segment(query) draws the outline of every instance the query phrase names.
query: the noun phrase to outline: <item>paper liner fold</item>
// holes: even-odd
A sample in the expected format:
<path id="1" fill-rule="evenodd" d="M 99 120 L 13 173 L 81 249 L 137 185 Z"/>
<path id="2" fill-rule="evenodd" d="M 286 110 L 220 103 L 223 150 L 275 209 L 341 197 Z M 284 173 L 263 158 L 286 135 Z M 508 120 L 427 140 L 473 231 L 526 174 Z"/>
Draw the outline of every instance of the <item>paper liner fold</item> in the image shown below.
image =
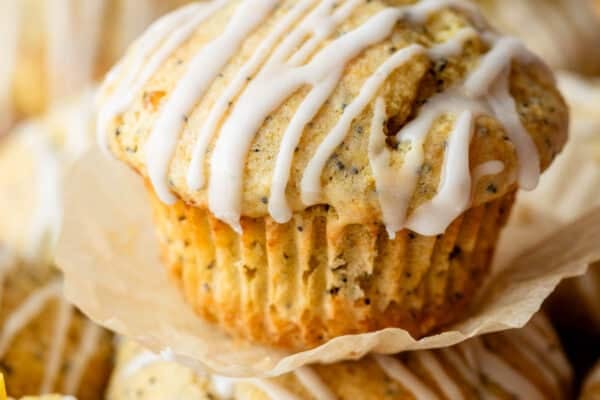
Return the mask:
<path id="1" fill-rule="evenodd" d="M 339 337 L 315 349 L 292 354 L 231 339 L 215 326 L 200 320 L 184 302 L 176 289 L 168 280 L 159 259 L 159 249 L 153 230 L 151 214 L 142 185 L 142 180 L 126 167 L 92 150 L 78 162 L 66 179 L 64 228 L 57 251 L 57 263 L 65 272 L 66 296 L 97 322 L 137 341 L 157 352 L 166 351 L 186 365 L 228 376 L 270 376 L 282 374 L 308 363 L 357 359 L 369 352 L 394 353 L 409 350 L 444 347 L 457 343 L 479 334 L 523 326 L 540 307 L 543 301 L 562 279 L 583 274 L 588 263 L 600 258 L 600 208 L 571 224 L 561 227 L 553 234 L 525 252 L 494 278 L 475 303 L 476 307 L 469 317 L 442 333 L 415 340 L 404 330 L 392 328 L 372 333 Z M 500 252 L 508 252 L 524 243 L 516 234 L 513 242 L 509 236 Z"/>

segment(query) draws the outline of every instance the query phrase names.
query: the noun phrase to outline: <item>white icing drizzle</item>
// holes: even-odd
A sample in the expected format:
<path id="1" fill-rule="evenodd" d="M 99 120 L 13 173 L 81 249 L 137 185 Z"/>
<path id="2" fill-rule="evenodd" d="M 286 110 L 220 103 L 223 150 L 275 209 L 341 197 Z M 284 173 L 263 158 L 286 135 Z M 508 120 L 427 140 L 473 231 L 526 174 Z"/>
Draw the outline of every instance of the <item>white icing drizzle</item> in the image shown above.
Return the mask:
<path id="1" fill-rule="evenodd" d="M 369 77 L 362 87 L 359 94 L 345 109 L 338 123 L 326 136 L 307 166 L 301 182 L 302 200 L 307 205 L 313 205 L 320 201 L 321 182 L 320 181 L 321 173 L 332 154 L 345 138 L 353 120 L 362 112 L 382 85 L 392 72 L 416 56 L 423 53 L 424 49 L 418 45 L 411 45 L 399 50 L 382 64 L 374 74 Z M 392 21 L 396 21 L 397 15 Z M 386 30 L 386 36 L 390 33 Z M 389 28 L 393 28 L 393 23 Z"/>
<path id="2" fill-rule="evenodd" d="M 121 374 L 123 378 L 128 378 L 132 376 L 147 366 L 160 362 L 164 361 L 160 355 L 147 350 L 144 350 L 131 359 L 123 369 Z"/>
<path id="3" fill-rule="evenodd" d="M 40 254 L 45 255 L 53 248 L 54 242 L 58 237 L 62 219 L 61 197 L 60 192 L 62 171 L 56 152 L 52 147 L 48 137 L 39 133 L 44 131 L 44 127 L 38 123 L 32 122 L 24 125 L 22 133 L 32 149 L 35 161 L 36 191 L 36 205 L 31 219 L 32 223 L 28 237 L 29 242 L 27 256 L 32 260 L 37 258 Z"/>
<path id="4" fill-rule="evenodd" d="M 492 161 L 488 161 L 481 164 L 476 167 L 473 171 L 473 182 L 478 182 L 482 177 L 490 175 L 495 175 L 501 173 L 505 167 L 503 161 L 493 160 Z"/>
<path id="5" fill-rule="evenodd" d="M 0 359 L 5 355 L 14 339 L 24 329 L 46 308 L 51 301 L 56 301 L 58 305 L 43 369 L 43 376 L 39 391 L 43 394 L 50 393 L 55 390 L 56 379 L 61 372 L 61 367 L 68 335 L 75 309 L 62 296 L 62 283 L 57 279 L 29 294 L 22 303 L 7 316 L 0 330 Z M 88 320 L 83 331 L 81 340 L 73 356 L 71 363 L 72 367 L 64 378 L 64 393 L 75 394 L 80 386 L 85 370 L 98 342 L 102 329 Z M 0 261 L 0 290 L 4 287 L 4 275 L 8 270 Z M 17 267 L 16 261 L 11 258 L 13 266 Z M 0 302 L 3 297 L 0 292 Z M 73 398 L 69 396 L 64 398 Z"/>
<path id="6" fill-rule="evenodd" d="M 499 122 L 503 124 L 507 135 L 515 147 L 519 162 L 518 181 L 521 187 L 526 190 L 533 190 L 537 185 L 539 181 L 540 171 L 540 164 L 539 155 L 535 143 L 522 124 L 516 106 L 515 101 L 509 91 L 509 79 L 510 69 L 506 68 L 502 74 L 501 78 L 496 82 L 488 99 L 488 102 Z"/>
<path id="7" fill-rule="evenodd" d="M 336 400 L 336 396 L 322 380 L 317 373 L 308 367 L 304 366 L 294 371 L 295 376 L 298 380 L 308 391 L 315 399 L 324 400 Z"/>
<path id="8" fill-rule="evenodd" d="M 187 179 L 188 184 L 191 189 L 196 190 L 204 186 L 204 158 L 207 147 L 210 141 L 213 136 L 218 124 L 222 119 L 230 104 L 240 92 L 246 83 L 249 77 L 253 76 L 267 57 L 274 46 L 299 18 L 314 4 L 314 0 L 305 0 L 297 3 L 282 19 L 263 41 L 248 62 L 243 66 L 224 92 L 215 103 L 211 109 L 206 122 L 201 129 L 196 143 L 194 147 L 192 158 L 189 169 Z M 321 10 L 328 3 L 324 0 L 317 9 L 315 13 Z"/>
<path id="9" fill-rule="evenodd" d="M 214 392 L 220 397 L 224 399 L 230 399 L 234 397 L 235 389 L 235 379 L 225 377 L 217 375 L 211 375 L 210 380 L 211 378 L 211 386 Z"/>
<path id="10" fill-rule="evenodd" d="M 17 39 L 19 32 L 21 20 L 19 13 L 19 1 L 4 1 L 0 3 L 0 49 L 2 49 L 2 61 L 0 64 L 0 134 L 9 127 L 12 117 L 12 94 L 13 78 L 16 65 L 19 42 Z"/>
<path id="11" fill-rule="evenodd" d="M 18 332 L 22 329 L 45 308 L 49 299 L 58 298 L 61 294 L 61 283 L 57 280 L 31 293 L 28 298 L 6 319 L 0 337 L 0 357 L 2 357 L 8 349 L 8 347 Z"/>
<path id="12" fill-rule="evenodd" d="M 458 118 L 448 141 L 448 149 L 445 157 L 440 180 L 440 185 L 434 197 L 413 212 L 406 225 L 424 235 L 433 235 L 443 232 L 454 219 L 468 208 L 471 196 L 471 177 L 469 167 L 469 147 L 473 131 L 473 113 L 467 110 L 462 112 Z"/>
<path id="13" fill-rule="evenodd" d="M 431 376 L 436 382 L 438 387 L 444 394 L 446 398 L 454 400 L 464 399 L 464 396 L 460 388 L 447 373 L 438 359 L 428 350 L 425 350 L 414 353 L 421 365 L 429 372 Z"/>
<path id="14" fill-rule="evenodd" d="M 76 394 L 81 385 L 82 379 L 87 365 L 95 351 L 102 333 L 102 329 L 91 321 L 87 321 L 82 336 L 71 363 L 71 368 L 65 378 L 64 387 L 64 392 L 70 394 Z"/>
<path id="15" fill-rule="evenodd" d="M 53 390 L 54 383 L 60 370 L 63 353 L 69 327 L 71 322 L 73 307 L 68 303 L 64 299 L 60 298 L 58 310 L 52 334 L 52 339 L 44 368 L 44 377 L 40 389 L 40 393 L 47 394 Z"/>
<path id="16" fill-rule="evenodd" d="M 111 121 L 128 107 L 135 97 L 152 76 L 170 55 L 183 43 L 188 39 L 201 23 L 218 10 L 220 3 L 193 3 L 161 18 L 151 26 L 132 48 L 133 60 L 126 66 L 119 64 L 108 74 L 100 93 L 107 89 L 124 69 L 125 73 L 121 83 L 98 113 L 97 128 L 99 142 L 104 149 L 107 145 L 107 137 L 106 132 Z"/>
<path id="17" fill-rule="evenodd" d="M 545 334 L 540 332 L 534 324 L 532 324 L 526 329 L 518 329 L 512 331 L 520 340 L 523 343 L 527 346 L 535 350 L 537 354 L 544 358 L 544 364 L 551 366 L 559 375 L 565 382 L 572 378 L 572 370 L 568 361 L 563 353 L 557 348 L 548 347 L 552 342 Z M 545 322 L 543 318 L 536 319 L 539 321 L 543 320 Z"/>
<path id="18" fill-rule="evenodd" d="M 176 201 L 167 184 L 166 173 L 181 130 L 185 121 L 184 117 L 191 112 L 198 99 L 202 97 L 226 64 L 237 52 L 249 34 L 259 27 L 271 13 L 278 0 L 257 0 L 241 2 L 221 35 L 204 46 L 191 60 L 183 77 L 178 82 L 172 93 L 164 105 L 148 139 L 146 158 L 149 178 L 154 186 L 160 199 L 168 203 Z"/>
<path id="19" fill-rule="evenodd" d="M 548 351 L 548 348 L 542 349 L 531 347 L 531 343 L 523 342 L 517 337 L 510 334 L 502 334 L 505 338 L 514 348 L 519 350 L 522 356 L 528 360 L 532 365 L 536 365 L 547 362 L 543 356 L 544 351 Z M 550 368 L 541 368 L 540 372 L 547 385 L 548 385 L 558 392 L 560 391 L 560 380 L 556 373 Z"/>
<path id="20" fill-rule="evenodd" d="M 292 393 L 280 385 L 277 384 L 270 380 L 264 379 L 247 379 L 246 382 L 250 383 L 256 387 L 260 390 L 272 400 L 302 400 L 300 397 Z"/>
<path id="21" fill-rule="evenodd" d="M 302 174 L 300 186 L 302 202 L 308 206 L 321 202 L 321 174 L 334 151 L 342 143 L 352 123 L 376 98 L 378 90 L 393 71 L 420 54 L 434 59 L 459 55 L 466 40 L 478 36 L 492 47 L 462 84 L 435 96 L 419 111 L 419 115 L 396 134 L 398 141 L 410 141 L 410 148 L 400 169 L 389 165 L 390 154 L 382 140 L 381 119 L 385 119 L 385 108 L 374 111 L 373 131 L 370 140 L 370 163 L 376 177 L 378 194 L 387 230 L 392 237 L 399 229 L 409 228 L 419 233 L 433 235 L 443 232 L 449 223 L 470 206 L 472 174 L 469 167 L 469 147 L 475 119 L 481 115 L 491 115 L 504 125 L 507 134 L 515 146 L 520 165 L 518 179 L 522 188 L 531 189 L 536 185 L 540 171 L 539 158 L 535 144 L 522 125 L 509 89 L 509 76 L 512 60 L 517 59 L 528 64 L 537 60 L 515 39 L 497 37 L 487 30 L 479 14 L 464 2 L 447 0 L 424 0 L 410 6 L 385 8 L 352 30 L 323 45 L 336 28 L 350 16 L 358 4 L 358 0 L 316 2 L 312 0 L 302 0 L 290 7 L 257 46 L 253 54 L 235 74 L 211 107 L 201 129 L 197 132 L 186 180 L 190 189 L 197 190 L 205 187 L 205 159 L 209 144 L 216 137 L 211 159 L 207 193 L 210 212 L 239 232 L 243 186 L 244 164 L 252 142 L 267 116 L 304 85 L 310 88 L 283 134 L 275 161 L 268 204 L 269 213 L 277 223 L 288 222 L 292 214 L 286 194 L 294 154 L 304 130 L 336 88 L 348 63 L 366 49 L 388 38 L 398 20 L 403 18 L 416 23 L 424 23 L 430 15 L 446 7 L 461 9 L 468 14 L 477 29 L 465 28 L 448 41 L 427 49 L 419 45 L 410 45 L 389 56 L 364 83 L 357 97 L 346 107 L 334 128 L 325 136 Z M 241 47 L 245 38 L 256 30 L 271 13 L 276 1 L 262 0 L 258 2 L 242 2 L 220 35 L 202 47 L 189 63 L 185 73 L 161 109 L 146 145 L 145 157 L 148 174 L 159 197 L 168 204 L 176 199 L 169 189 L 167 174 L 186 117 L 202 98 L 218 74 Z M 101 110 L 98 124 L 101 141 L 106 142 L 108 125 L 136 98 L 143 86 L 176 48 L 209 16 L 227 2 L 223 0 L 207 3 L 197 10 L 190 8 L 190 23 L 177 29 L 155 29 L 146 34 L 132 53 L 129 71 Z M 423 161 L 423 144 L 435 119 L 451 113 L 455 119 L 455 126 L 449 138 L 440 184 L 436 195 L 407 216 L 407 209 L 418 178 L 418 171 Z M 119 66 L 108 80 L 113 82 L 124 66 Z M 491 173 L 498 169 L 490 164 L 483 172 Z M 146 41 L 150 44 L 142 51 L 135 51 Z"/>
<path id="22" fill-rule="evenodd" d="M 530 400 L 543 400 L 545 397 L 534 384 L 525 378 L 522 374 L 517 371 L 501 358 L 496 355 L 485 348 L 479 338 L 471 340 L 470 345 L 474 348 L 478 362 L 479 367 L 484 375 L 490 380 L 498 383 L 506 391 L 522 398 Z"/>
<path id="23" fill-rule="evenodd" d="M 394 358 L 387 356 L 377 355 L 373 357 L 388 377 L 395 380 L 412 393 L 417 400 L 437 400 L 440 398 L 433 392 L 400 362 Z"/>

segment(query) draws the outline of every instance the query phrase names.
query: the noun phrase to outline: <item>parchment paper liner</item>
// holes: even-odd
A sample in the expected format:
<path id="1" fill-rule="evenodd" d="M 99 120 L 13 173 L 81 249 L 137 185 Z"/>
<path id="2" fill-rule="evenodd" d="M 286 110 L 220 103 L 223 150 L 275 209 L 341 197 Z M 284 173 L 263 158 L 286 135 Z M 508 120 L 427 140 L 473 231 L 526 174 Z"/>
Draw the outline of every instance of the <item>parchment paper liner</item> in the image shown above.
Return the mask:
<path id="1" fill-rule="evenodd" d="M 415 340 L 404 330 L 391 328 L 372 333 L 339 337 L 315 349 L 293 354 L 234 340 L 214 326 L 200 320 L 183 301 L 176 289 L 168 280 L 159 260 L 157 240 L 154 235 L 151 214 L 142 185 L 142 180 L 126 167 L 92 150 L 76 164 L 66 179 L 64 228 L 57 251 L 57 262 L 64 272 L 67 297 L 98 323 L 136 340 L 156 352 L 168 352 L 182 363 L 194 368 L 230 376 L 270 376 L 282 374 L 308 363 L 357 359 L 369 352 L 396 353 L 401 351 L 450 346 L 479 334 L 523 326 L 540 307 L 543 301 L 562 279 L 585 273 L 588 263 L 600 258 L 600 208 L 572 224 L 560 228 L 557 232 L 526 252 L 495 276 L 476 303 L 477 307 L 465 320 L 450 327 L 443 333 Z M 512 247 L 521 244 L 519 239 Z"/>

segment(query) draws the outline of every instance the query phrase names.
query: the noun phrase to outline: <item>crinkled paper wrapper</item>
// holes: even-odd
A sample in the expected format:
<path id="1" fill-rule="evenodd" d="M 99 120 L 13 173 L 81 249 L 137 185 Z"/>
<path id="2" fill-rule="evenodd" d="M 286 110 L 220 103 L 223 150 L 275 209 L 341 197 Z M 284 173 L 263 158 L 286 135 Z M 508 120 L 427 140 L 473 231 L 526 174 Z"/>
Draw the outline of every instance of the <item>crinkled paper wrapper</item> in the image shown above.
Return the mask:
<path id="1" fill-rule="evenodd" d="M 369 352 L 390 353 L 420 349 L 446 347 L 480 334 L 523 326 L 562 279 L 585 273 L 588 263 L 600 258 L 600 208 L 573 223 L 562 227 L 541 217 L 546 226 L 532 237 L 531 230 L 518 226 L 507 230 L 500 255 L 515 254 L 523 250 L 523 243 L 533 243 L 543 239 L 511 262 L 509 267 L 500 269 L 475 302 L 477 306 L 466 319 L 449 327 L 447 331 L 416 340 L 402 329 L 391 328 L 371 333 L 338 337 L 314 349 L 292 354 L 232 339 L 217 327 L 199 319 L 185 303 L 176 288 L 169 281 L 159 258 L 159 247 L 153 230 L 151 213 L 141 179 L 120 163 L 94 151 L 81 159 L 66 179 L 64 228 L 57 252 L 57 263 L 65 273 L 66 296 L 95 321 L 117 332 L 134 339 L 156 352 L 166 352 L 188 366 L 229 376 L 270 376 L 285 373 L 305 364 L 319 362 L 329 363 L 345 359 L 357 359 Z M 544 238 L 539 232 L 554 233 Z"/>

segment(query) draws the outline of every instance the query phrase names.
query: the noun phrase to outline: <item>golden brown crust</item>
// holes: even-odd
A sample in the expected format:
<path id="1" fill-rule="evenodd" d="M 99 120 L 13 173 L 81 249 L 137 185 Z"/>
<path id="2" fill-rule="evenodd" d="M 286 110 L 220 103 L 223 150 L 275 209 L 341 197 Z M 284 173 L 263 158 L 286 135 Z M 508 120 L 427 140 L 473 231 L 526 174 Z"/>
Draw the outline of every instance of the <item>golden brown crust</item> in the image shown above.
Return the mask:
<path id="1" fill-rule="evenodd" d="M 363 82 L 390 53 L 390 49 L 402 48 L 413 42 L 428 46 L 447 40 L 470 23 L 462 12 L 446 10 L 431 18 L 424 29 L 400 22 L 391 38 L 369 49 L 349 63 L 336 90 L 311 123 L 306 128 L 294 156 L 286 195 L 293 211 L 300 211 L 306 208 L 300 198 L 300 180 L 307 164 L 325 135 L 339 119 L 342 109 L 355 97 Z M 230 5 L 203 24 L 191 38 L 168 58 L 122 116 L 116 119 L 107 133 L 113 152 L 146 177 L 146 143 L 161 108 L 183 74 L 190 59 L 202 46 L 219 34 L 235 8 Z M 321 175 L 323 204 L 329 204 L 349 223 L 369 223 L 382 218 L 375 190 L 375 182 L 366 152 L 372 116 L 371 106 L 355 119 L 346 138 L 327 163 Z M 425 101 L 438 91 L 459 83 L 479 61 L 488 48 L 480 39 L 467 40 L 463 54 L 436 63 L 423 56 L 418 56 L 392 74 L 381 89 L 390 117 L 387 125 L 393 133 L 412 119 Z M 522 66 L 516 62 L 511 75 L 511 89 L 524 125 L 536 144 L 540 155 L 542 169 L 546 168 L 561 148 L 566 139 L 568 112 L 560 95 L 542 67 L 535 65 Z M 206 190 L 190 190 L 186 182 L 186 175 L 194 145 L 212 104 L 255 49 L 258 43 L 279 19 L 288 7 L 284 6 L 250 37 L 190 114 L 183 117 L 186 121 L 168 173 L 170 188 L 186 202 L 205 209 L 207 201 Z M 269 196 L 274 163 L 284 129 L 307 92 L 303 88 L 271 113 L 255 137 L 245 163 L 241 214 L 250 217 L 262 217 L 268 214 L 266 201 Z M 492 118 L 482 117 L 477 120 L 476 131 L 471 146 L 471 170 L 486 161 L 499 160 L 504 163 L 504 170 L 497 174 L 484 177 L 476 183 L 473 192 L 473 204 L 478 205 L 498 198 L 515 189 L 514 180 L 518 165 L 514 144 L 507 140 L 503 127 Z M 409 212 L 435 194 L 440 178 L 444 145 L 453 125 L 453 118 L 445 117 L 435 123 L 425 144 L 425 159 L 417 188 L 410 203 Z M 372 1 L 359 6 L 350 19 L 340 27 L 339 32 L 347 31 L 392 2 Z M 210 162 L 206 161 L 205 169 L 209 177 Z M 208 148 L 208 161 L 215 140 Z M 131 61 L 131 56 L 124 59 L 124 65 Z M 402 161 L 401 148 L 396 158 Z M 107 97 L 114 88 L 108 87 Z"/>
<path id="2" fill-rule="evenodd" d="M 296 214 L 289 224 L 277 224 L 269 218 L 242 218 L 243 233 L 240 237 L 227 226 L 202 209 L 189 206 L 181 201 L 172 206 L 164 205 L 149 189 L 162 248 L 163 259 L 173 277 L 185 294 L 187 300 L 203 318 L 217 323 L 236 336 L 268 344 L 297 349 L 313 347 L 339 335 L 366 332 L 393 326 L 405 328 L 415 336 L 422 336 L 456 319 L 486 275 L 499 231 L 505 223 L 514 199 L 513 193 L 468 211 L 451 225 L 444 234 L 434 237 L 423 236 L 407 231 L 400 231 L 394 240 L 389 239 L 384 226 L 377 223 L 366 225 L 348 225 L 341 223 L 333 208 L 315 207 Z"/>

